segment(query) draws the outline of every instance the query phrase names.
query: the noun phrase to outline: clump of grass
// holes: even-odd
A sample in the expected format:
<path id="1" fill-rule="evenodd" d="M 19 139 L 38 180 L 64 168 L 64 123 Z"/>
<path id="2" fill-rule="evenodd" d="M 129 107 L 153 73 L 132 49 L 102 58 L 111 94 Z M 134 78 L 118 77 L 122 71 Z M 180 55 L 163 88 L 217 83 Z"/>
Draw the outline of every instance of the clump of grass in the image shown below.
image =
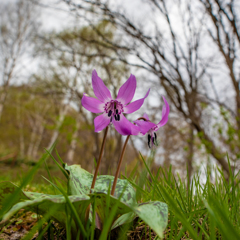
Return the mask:
<path id="1" fill-rule="evenodd" d="M 225 177 L 221 169 L 216 168 L 214 182 L 210 176 L 210 171 L 206 171 L 205 175 L 206 181 L 202 183 L 200 174 L 196 173 L 192 178 L 191 183 L 187 183 L 188 175 L 186 179 L 182 179 L 177 175 L 173 174 L 171 168 L 167 169 L 160 168 L 156 174 L 152 174 L 146 161 L 142 157 L 142 160 L 145 166 L 141 173 L 133 172 L 129 178 L 125 177 L 136 189 L 138 202 L 159 201 L 167 203 L 169 211 L 168 225 L 164 233 L 164 239 L 240 239 L 240 230 L 239 201 L 240 197 L 239 180 L 239 172 L 235 174 L 229 166 L 230 175 L 228 181 Z M 86 237 L 81 239 L 158 239 L 155 233 L 142 221 L 136 218 L 134 222 L 120 227 L 109 233 L 108 229 L 103 228 L 102 232 L 95 230 L 92 224 L 84 225 L 86 233 Z M 41 217 L 41 220 L 24 239 L 30 239 L 38 230 L 37 239 L 80 239 L 81 232 L 79 231 L 77 236 L 73 236 L 71 232 L 71 224 L 66 223 L 66 235 L 56 238 L 53 233 L 56 232 L 56 227 L 50 219 L 50 213 Z M 69 217 L 68 221 L 74 221 L 74 207 L 73 205 L 66 209 Z M 40 165 L 34 167 L 32 172 L 26 178 L 27 180 L 22 182 L 22 186 L 26 187 L 32 175 Z M 51 171 L 46 167 L 49 178 L 54 181 L 61 191 L 65 191 L 51 175 Z M 109 213 L 110 219 L 114 214 L 114 207 Z M 46 159 L 46 155 L 43 156 L 42 163 Z M 50 185 L 49 191 L 56 191 L 50 189 L 54 185 Z M 109 228 L 108 223 L 105 228 Z M 31 191 L 35 190 L 32 187 Z"/>
<path id="2" fill-rule="evenodd" d="M 194 174 L 190 184 L 187 183 L 188 176 L 183 180 L 178 176 L 176 176 L 172 173 L 171 168 L 167 169 L 159 168 L 157 174 L 153 175 L 145 161 L 143 160 L 147 174 L 145 174 L 144 185 L 139 188 L 138 181 L 129 179 L 138 189 L 138 199 L 143 202 L 150 201 L 162 201 L 167 203 L 169 208 L 169 217 L 167 229 L 166 228 L 164 239 L 240 239 L 240 219 L 239 210 L 240 205 L 239 172 L 235 175 L 229 166 L 230 175 L 227 181 L 221 169 L 216 168 L 214 181 L 211 180 L 210 172 L 206 170 L 205 176 L 207 181 L 203 184 L 199 173 Z"/>

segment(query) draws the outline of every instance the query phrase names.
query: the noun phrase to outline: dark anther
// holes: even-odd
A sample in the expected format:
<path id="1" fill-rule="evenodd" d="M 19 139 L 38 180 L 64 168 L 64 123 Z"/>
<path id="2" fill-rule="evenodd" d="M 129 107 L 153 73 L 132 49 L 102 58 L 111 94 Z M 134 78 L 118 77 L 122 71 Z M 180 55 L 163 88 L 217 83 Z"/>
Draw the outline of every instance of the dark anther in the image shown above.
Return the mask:
<path id="1" fill-rule="evenodd" d="M 116 121 L 120 121 L 120 115 L 119 114 L 115 114 L 114 116 Z"/>
<path id="2" fill-rule="evenodd" d="M 112 122 L 112 117 L 111 115 L 110 122 Z"/>
<path id="3" fill-rule="evenodd" d="M 151 140 L 151 136 L 152 135 L 148 134 L 148 144 L 149 148 L 151 148 L 150 144 Z"/>
<path id="4" fill-rule="evenodd" d="M 118 109 L 116 109 L 116 114 L 118 114 Z"/>
<path id="5" fill-rule="evenodd" d="M 157 142 L 157 136 L 155 132 L 154 133 L 154 140 L 153 138 L 154 142 L 153 140 L 154 144 L 155 145 L 157 146 L 158 145 Z"/>
<path id="6" fill-rule="evenodd" d="M 112 115 L 112 111 L 111 109 L 108 113 L 108 117 L 110 117 Z"/>

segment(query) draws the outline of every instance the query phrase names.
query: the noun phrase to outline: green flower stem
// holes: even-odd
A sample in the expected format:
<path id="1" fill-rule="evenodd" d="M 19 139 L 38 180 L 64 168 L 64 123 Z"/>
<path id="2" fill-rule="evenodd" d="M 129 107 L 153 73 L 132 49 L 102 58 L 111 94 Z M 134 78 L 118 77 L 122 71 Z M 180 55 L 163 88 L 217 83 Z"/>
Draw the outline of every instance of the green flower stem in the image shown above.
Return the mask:
<path id="1" fill-rule="evenodd" d="M 111 195 L 114 195 L 115 190 L 117 182 L 117 181 L 119 174 L 121 165 L 123 158 L 126 148 L 128 141 L 130 137 L 130 135 L 128 135 L 125 141 L 121 154 L 117 168 L 117 171 L 116 171 L 114 180 L 111 192 Z"/>

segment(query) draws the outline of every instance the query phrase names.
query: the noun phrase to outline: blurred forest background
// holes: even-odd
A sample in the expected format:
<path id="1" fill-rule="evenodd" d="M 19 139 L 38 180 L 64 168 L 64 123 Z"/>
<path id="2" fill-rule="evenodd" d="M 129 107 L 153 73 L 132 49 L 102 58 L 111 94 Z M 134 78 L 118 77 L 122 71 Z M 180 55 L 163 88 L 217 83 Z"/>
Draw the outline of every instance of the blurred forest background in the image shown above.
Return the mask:
<path id="1" fill-rule="evenodd" d="M 127 80 L 131 73 L 137 77 L 137 91 L 136 98 L 143 97 L 147 89 L 151 88 L 150 96 L 145 102 L 143 108 L 134 115 L 128 116 L 129 120 L 134 120 L 146 112 L 154 123 L 161 121 L 162 95 L 168 100 L 170 107 L 169 121 L 158 133 L 159 145 L 154 157 L 153 169 L 157 169 L 159 165 L 169 167 L 172 163 L 174 171 L 178 171 L 181 176 L 186 176 L 186 165 L 190 174 L 200 169 L 217 164 L 228 174 L 227 153 L 232 169 L 239 170 L 240 166 L 240 18 L 240 2 L 236 0 L 140 0 L 133 1 L 73 0 L 46 1 L 40 0 L 3 0 L 0 7 L 0 165 L 10 161 L 14 164 L 23 163 L 35 164 L 44 151 L 44 147 L 48 149 L 57 139 L 56 149 L 63 160 L 69 164 L 77 163 L 92 173 L 94 166 L 94 159 L 98 159 L 103 133 L 94 133 L 93 119 L 97 115 L 87 112 L 81 105 L 81 99 L 84 92 L 94 97 L 91 84 L 91 72 L 95 68 L 115 97 L 120 86 Z M 102 175 L 107 173 L 116 166 L 121 149 L 123 138 L 112 128 L 108 138 L 101 170 Z M 146 155 L 150 152 L 147 146 L 147 138 L 132 137 L 126 153 L 124 166 L 130 172 L 138 161 L 141 166 L 139 151 Z"/>

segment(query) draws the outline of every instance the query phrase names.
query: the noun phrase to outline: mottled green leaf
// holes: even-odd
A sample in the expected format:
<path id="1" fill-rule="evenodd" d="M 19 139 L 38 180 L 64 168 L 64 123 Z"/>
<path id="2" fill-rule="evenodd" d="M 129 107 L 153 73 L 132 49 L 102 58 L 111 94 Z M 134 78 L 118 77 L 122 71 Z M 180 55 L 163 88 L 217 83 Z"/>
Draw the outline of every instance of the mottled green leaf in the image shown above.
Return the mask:
<path id="1" fill-rule="evenodd" d="M 156 232 L 158 236 L 162 238 L 163 237 L 163 233 L 167 225 L 168 221 L 168 205 L 162 202 L 155 201 L 153 202 L 148 202 L 140 204 L 139 206 L 133 209 L 136 214 L 152 229 Z"/>
<path id="2" fill-rule="evenodd" d="M 122 202 L 128 205 L 133 206 L 137 204 L 136 199 L 136 194 L 134 188 L 130 185 L 128 181 L 124 179 L 118 179 L 114 195 L 114 197 L 119 198 L 121 197 L 121 202 Z M 109 185 L 110 183 L 111 188 L 114 180 L 114 176 L 102 175 L 98 177 L 97 178 L 96 183 L 94 188 L 94 192 L 99 192 L 107 194 L 108 192 Z"/>
<path id="3" fill-rule="evenodd" d="M 38 213 L 43 215 L 49 211 L 53 207 L 58 205 L 57 210 L 50 216 L 61 224 L 65 224 L 66 218 L 66 209 L 67 205 L 65 197 L 62 195 L 52 195 L 40 193 L 32 192 L 26 192 L 20 191 L 17 196 L 14 192 L 19 188 L 10 182 L 2 182 L 0 185 L 0 203 L 1 209 L 5 198 L 6 200 L 11 194 L 14 198 L 14 204 L 9 211 L 7 208 L 3 217 L 3 221 L 7 220 L 21 209 L 27 209 Z M 90 197 L 86 195 L 72 195 L 68 198 L 73 204 L 82 222 L 86 221 L 85 220 L 85 215 L 86 209 L 91 202 Z"/>
<path id="4" fill-rule="evenodd" d="M 69 172 L 69 184 L 68 182 L 69 190 L 69 194 L 73 194 L 77 195 L 80 194 L 84 194 L 88 195 L 90 192 L 91 185 L 92 183 L 93 175 L 88 172 L 80 167 L 79 165 L 73 165 L 69 166 L 65 165 L 65 169 Z M 135 192 L 134 188 L 130 185 L 128 181 L 124 179 L 118 179 L 114 196 L 117 198 L 121 196 L 121 201 L 130 205 L 136 205 L 136 201 Z M 95 185 L 93 192 L 98 193 L 103 193 L 107 194 L 108 193 L 109 185 L 112 186 L 114 180 L 114 176 L 104 175 L 100 175 L 102 176 L 98 176 Z"/>
<path id="5" fill-rule="evenodd" d="M 34 200 L 26 200 L 22 202 L 20 202 L 14 205 L 8 212 L 8 213 L 4 215 L 3 220 L 7 220 L 21 209 L 25 209 L 33 211 L 38 213 L 42 215 L 46 214 L 51 208 L 56 206 L 57 205 L 58 205 L 57 209 L 51 216 L 51 218 L 64 225 L 66 220 L 66 208 L 67 206 L 65 197 L 61 195 L 55 195 L 39 194 L 39 198 L 35 198 L 36 194 L 33 199 Z M 86 208 L 90 203 L 90 199 L 87 195 L 87 199 L 79 196 L 73 195 L 68 197 L 71 202 L 72 202 L 75 207 L 78 214 L 81 220 L 84 221 Z"/>
<path id="6" fill-rule="evenodd" d="M 78 165 L 75 165 L 67 166 L 67 164 L 65 164 L 65 169 L 69 172 L 68 189 L 68 194 L 71 195 L 76 195 L 83 194 L 87 195 L 90 193 L 90 189 L 92 180 L 92 174 L 83 169 Z"/>
<path id="7" fill-rule="evenodd" d="M 69 172 L 68 181 L 68 194 L 71 194 L 66 200 L 66 196 L 60 195 L 52 195 L 40 193 L 19 191 L 19 188 L 15 185 L 9 182 L 4 182 L 0 183 L 0 207 L 2 207 L 4 203 L 4 199 L 8 199 L 11 194 L 14 198 L 13 206 L 5 211 L 4 220 L 8 219 L 22 208 L 34 211 L 43 215 L 57 206 L 57 210 L 51 213 L 51 218 L 64 225 L 66 221 L 68 204 L 73 204 L 80 222 L 84 223 L 86 210 L 89 205 L 94 203 L 97 216 L 98 227 L 107 222 L 112 223 L 108 219 L 110 212 L 113 220 L 112 230 L 113 229 L 123 224 L 129 223 L 134 220 L 134 218 L 139 217 L 157 233 L 159 237 L 163 237 L 163 232 L 167 225 L 168 215 L 168 208 L 166 204 L 161 202 L 152 202 L 137 204 L 134 190 L 127 180 L 118 179 L 114 196 L 109 195 L 109 192 L 113 183 L 114 177 L 105 175 L 97 177 L 97 180 L 94 189 L 90 192 L 90 188 L 92 183 L 93 175 L 84 170 L 78 165 L 69 166 L 65 165 L 65 169 Z M 76 226 L 74 221 L 72 221 L 72 227 L 76 232 Z M 18 192 L 17 196 L 13 194 Z M 90 222 L 92 217 L 90 213 Z"/>
<path id="8" fill-rule="evenodd" d="M 131 212 L 121 215 L 119 218 L 114 221 L 112 226 L 111 229 L 111 230 L 124 224 L 126 224 L 132 222 L 137 216 L 132 210 Z"/>
<path id="9" fill-rule="evenodd" d="M 31 200 L 33 200 L 39 198 L 45 198 L 46 196 L 50 196 L 52 195 L 42 193 L 34 192 L 24 192 L 25 195 Z M 53 195 L 56 196 L 63 196 L 61 195 Z"/>
<path id="10" fill-rule="evenodd" d="M 140 218 L 147 224 L 157 233 L 159 237 L 162 237 L 163 232 L 167 225 L 168 217 L 168 208 L 166 204 L 161 202 L 152 202 L 142 203 L 137 206 L 132 208 L 133 212 L 131 212 L 124 214 L 117 219 L 113 224 L 111 228 L 112 229 L 113 229 L 121 225 L 132 222 L 136 217 Z"/>

